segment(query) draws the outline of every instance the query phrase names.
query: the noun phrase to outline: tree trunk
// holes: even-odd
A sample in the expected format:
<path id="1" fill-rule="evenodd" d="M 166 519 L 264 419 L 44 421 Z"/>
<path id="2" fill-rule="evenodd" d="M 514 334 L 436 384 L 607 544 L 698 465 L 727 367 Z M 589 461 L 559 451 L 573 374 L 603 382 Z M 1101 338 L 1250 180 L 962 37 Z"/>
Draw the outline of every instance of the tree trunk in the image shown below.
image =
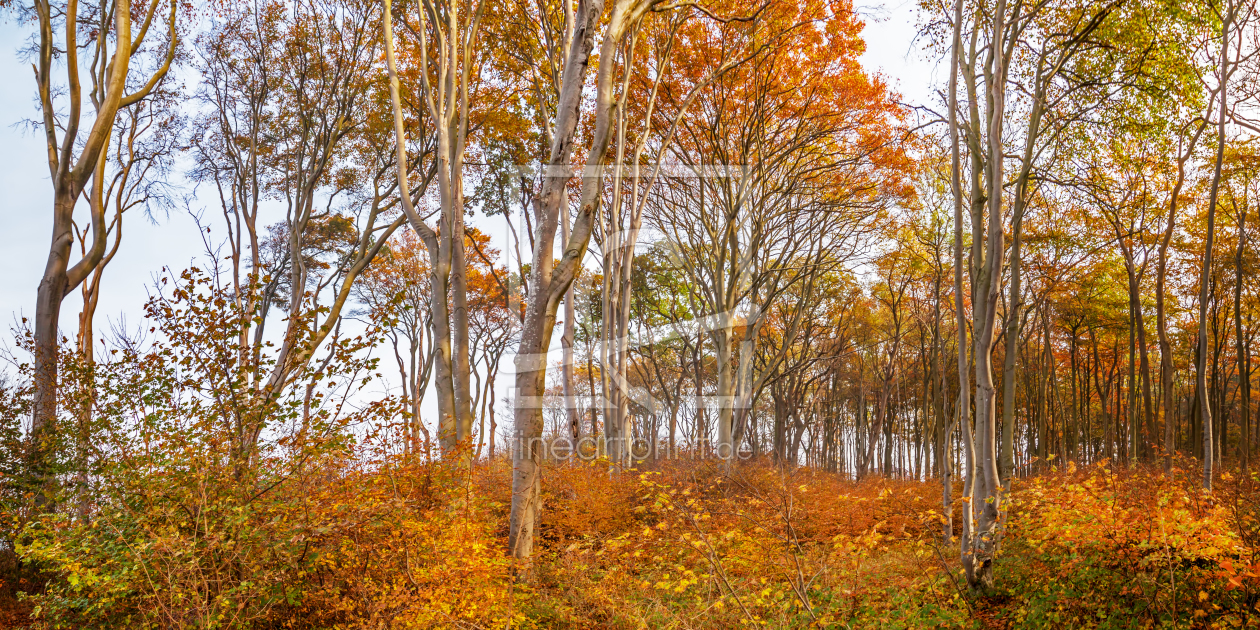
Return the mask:
<path id="1" fill-rule="evenodd" d="M 1226 138 L 1225 133 L 1227 106 L 1229 62 L 1228 57 L 1230 29 L 1235 3 L 1229 0 L 1222 24 L 1222 39 L 1220 59 L 1220 76 L 1218 124 L 1218 142 L 1209 196 L 1207 231 L 1200 279 L 1198 317 L 1198 350 L 1196 370 L 1196 396 L 1198 400 L 1203 439 L 1203 488 L 1210 491 L 1212 487 L 1214 470 L 1213 449 L 1213 431 L 1211 410 L 1206 398 L 1207 388 L 1206 374 L 1207 346 L 1207 313 L 1208 291 L 1211 275 L 1213 252 L 1215 218 Z"/>
<path id="2" fill-rule="evenodd" d="M 563 244 L 563 257 L 556 264 L 553 251 L 560 209 L 566 200 L 564 194 L 586 80 L 585 76 L 603 9 L 603 0 L 580 0 L 576 13 L 573 41 L 564 69 L 546 177 L 536 203 L 539 210 L 531 273 L 533 277 L 516 363 L 515 443 L 513 447 L 513 484 L 508 546 L 514 558 L 529 559 L 533 551 L 534 537 L 541 508 L 541 479 L 543 415 L 541 402 L 545 391 L 546 357 L 560 301 L 578 272 L 596 221 L 603 190 L 603 170 L 611 134 L 611 120 L 614 107 L 613 78 L 617 57 L 615 51 L 634 22 L 640 18 L 648 6 L 631 0 L 616 0 L 602 38 L 596 84 L 594 129 L 583 175 L 578 215 L 570 238 Z"/>
<path id="3" fill-rule="evenodd" d="M 1235 323 L 1235 341 L 1236 359 L 1238 366 L 1238 393 L 1239 397 L 1241 438 L 1238 450 L 1238 454 L 1242 473 L 1245 477 L 1249 473 L 1250 417 L 1250 379 L 1249 350 L 1244 333 L 1241 311 L 1241 298 L 1244 281 L 1243 258 L 1246 245 L 1246 234 L 1245 230 L 1246 206 L 1241 204 L 1238 208 L 1237 226 L 1238 240 L 1235 257 L 1234 317 Z"/>
<path id="4" fill-rule="evenodd" d="M 576 311 L 574 305 L 574 292 L 571 286 L 566 292 L 564 298 L 564 324 L 561 338 L 562 354 L 562 373 L 564 405 L 569 428 L 569 434 L 575 446 L 581 441 L 581 425 L 575 399 L 574 386 L 574 354 L 573 349 Z M 568 209 L 564 207 L 561 211 L 561 239 L 567 242 L 570 230 L 570 219 Z"/>
<path id="5" fill-rule="evenodd" d="M 133 43 L 130 0 L 115 0 L 112 6 L 100 8 L 113 14 L 115 33 L 128 34 L 117 38 L 114 54 L 104 62 L 108 75 L 105 86 L 95 85 L 98 75 L 93 71 L 94 86 L 103 95 L 96 107 L 96 115 L 86 139 L 78 137 L 82 96 L 78 61 L 80 20 L 77 3 L 70 3 L 64 15 L 54 16 L 49 3 L 35 3 L 35 12 L 39 25 L 39 51 L 35 69 L 53 189 L 53 227 L 48 257 L 36 294 L 32 411 L 28 460 L 31 475 L 39 488 L 34 499 L 41 508 L 51 499 L 43 488 L 48 481 L 49 465 L 58 436 L 57 413 L 59 330 L 61 304 L 66 295 L 81 283 L 102 259 L 105 249 L 105 228 L 102 208 L 92 211 L 92 247 L 72 268 L 68 263 L 74 240 L 72 224 L 75 204 L 105 152 L 120 107 L 139 101 L 169 71 L 170 57 L 139 92 L 125 96 Z M 52 77 L 55 56 L 67 69 L 70 112 L 61 121 L 52 95 L 58 90 Z M 61 52 L 55 52 L 54 17 L 59 18 L 66 30 Z M 172 4 L 171 25 L 173 38 L 175 14 Z M 75 149 L 79 152 L 77 163 L 73 160 Z M 56 139 L 59 132 L 64 135 L 60 142 Z M 170 42 L 171 56 L 176 45 Z"/>
<path id="6" fill-rule="evenodd" d="M 1164 456 L 1163 467 L 1165 476 L 1171 474 L 1173 456 L 1176 450 L 1176 431 L 1171 416 L 1175 415 L 1173 392 L 1173 373 L 1172 352 L 1165 299 L 1167 272 L 1168 251 L 1175 228 L 1175 223 L 1180 195 L 1185 179 L 1185 166 L 1207 125 L 1205 116 L 1178 159 L 1177 176 L 1170 197 L 1167 226 L 1160 243 L 1157 262 L 1155 299 L 1156 303 L 1157 333 L 1160 356 L 1160 399 L 1162 403 Z"/>

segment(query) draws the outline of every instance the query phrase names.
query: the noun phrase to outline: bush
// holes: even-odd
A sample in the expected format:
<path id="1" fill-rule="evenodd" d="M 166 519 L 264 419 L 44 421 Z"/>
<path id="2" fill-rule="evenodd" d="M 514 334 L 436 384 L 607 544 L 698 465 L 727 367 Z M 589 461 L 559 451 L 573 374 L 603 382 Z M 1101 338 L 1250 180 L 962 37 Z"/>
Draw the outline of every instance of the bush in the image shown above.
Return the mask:
<path id="1" fill-rule="evenodd" d="M 152 299 L 147 311 L 159 340 L 146 346 L 126 344 L 90 370 L 63 370 L 63 392 L 93 391 L 90 418 L 79 414 L 75 442 L 80 448 L 52 498 L 57 506 L 23 527 L 16 547 L 24 562 L 53 579 L 35 599 L 34 619 L 49 628 L 121 628 L 366 627 L 445 627 L 455 622 L 505 619 L 511 609 L 510 570 L 491 529 L 487 502 L 467 492 L 471 481 L 442 466 L 391 456 L 388 446 L 402 407 L 387 399 L 354 409 L 345 402 L 374 379 L 374 361 L 364 357 L 362 339 L 337 339 L 326 345 L 327 359 L 295 366 L 276 387 L 260 378 L 283 357 L 242 358 L 237 339 L 250 320 L 209 279 L 195 270 L 186 273 L 170 296 Z"/>
<path id="2" fill-rule="evenodd" d="M 1242 540 L 1233 528 L 1226 507 L 1196 487 L 1197 476 L 1176 469 L 1172 480 L 1156 470 L 1116 471 L 1102 464 L 1080 471 L 1070 466 L 1066 471 L 1029 480 L 1016 492 L 1003 552 L 1009 558 L 1005 563 L 1005 591 L 1024 602 L 1008 619 L 1028 627 L 1055 625 L 1102 628 L 1181 627 L 1211 622 L 1226 627 L 1242 627 L 1257 614 L 1254 597 L 1246 595 L 1255 578 L 1238 573 L 1239 567 L 1252 563 Z"/>

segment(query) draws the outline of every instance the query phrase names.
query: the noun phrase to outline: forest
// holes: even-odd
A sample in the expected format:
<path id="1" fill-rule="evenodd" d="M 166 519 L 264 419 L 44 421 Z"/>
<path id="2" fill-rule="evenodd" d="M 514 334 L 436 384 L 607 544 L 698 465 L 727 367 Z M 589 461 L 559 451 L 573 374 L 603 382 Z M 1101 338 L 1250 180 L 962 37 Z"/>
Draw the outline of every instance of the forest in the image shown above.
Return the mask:
<path id="1" fill-rule="evenodd" d="M 4 79 L 30 106 L 0 116 L 44 148 L 17 156 L 41 169 L 2 202 L 5 276 L 27 278 L 0 341 L 0 627 L 49 629 L 722 628 L 1260 628 L 1260 482 L 1251 349 L 1260 337 L 1260 1 L 1240 0 L 916 0 L 884 13 L 844 0 L 0 0 L 5 47 L 23 71 Z M 868 35 L 875 18 L 913 24 L 912 56 L 934 68 L 913 100 L 863 55 L 890 42 Z M 127 257 L 171 243 L 184 252 L 147 277 Z M 112 313 L 118 295 L 143 297 Z"/>

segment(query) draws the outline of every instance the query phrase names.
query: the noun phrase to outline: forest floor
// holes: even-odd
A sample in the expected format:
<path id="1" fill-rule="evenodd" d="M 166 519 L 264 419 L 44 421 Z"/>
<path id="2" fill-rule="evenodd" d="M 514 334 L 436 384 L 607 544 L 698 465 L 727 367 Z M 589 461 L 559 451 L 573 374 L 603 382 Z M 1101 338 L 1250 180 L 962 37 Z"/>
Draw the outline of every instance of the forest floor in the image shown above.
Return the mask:
<path id="1" fill-rule="evenodd" d="M 1017 480 L 997 562 L 995 586 L 981 594 L 968 589 L 960 568 L 958 543 L 942 544 L 941 484 L 874 478 L 857 483 L 807 469 L 787 473 L 770 466 L 746 466 L 729 473 L 718 464 L 665 465 L 613 480 L 588 466 L 557 468 L 549 477 L 548 513 L 543 530 L 546 551 L 539 563 L 538 604 L 525 615 L 552 627 L 666 627 L 1033 628 L 1260 627 L 1260 483 L 1223 472 L 1212 495 L 1199 491 L 1197 473 L 1177 470 L 1170 480 L 1157 469 L 1116 470 L 1108 466 L 1052 468 L 1035 477 Z M 951 515 L 956 528 L 962 514 L 961 487 L 954 487 Z"/>
<path id="2" fill-rule="evenodd" d="M 720 463 L 664 462 L 614 475 L 603 462 L 549 466 L 544 482 L 545 508 L 536 561 L 526 568 L 505 559 L 510 470 L 506 461 L 476 466 L 470 477 L 424 465 L 359 476 L 337 519 L 350 525 L 331 535 L 318 580 L 309 580 L 288 602 L 250 623 L 219 627 L 682 628 L 1227 628 L 1260 627 L 1260 483 L 1223 472 L 1213 495 L 1202 493 L 1190 471 L 1167 478 L 1157 470 L 1117 470 L 1104 465 L 1048 471 L 1016 482 L 991 589 L 980 595 L 969 590 L 961 573 L 957 540 L 943 545 L 940 483 L 873 478 L 858 483 L 803 468 L 789 473 L 767 464 L 744 464 L 729 472 Z M 0 590 L 0 627 L 26 627 L 31 600 L 17 601 L 12 586 Z M 381 516 L 410 511 L 414 517 L 389 522 Z M 953 523 L 961 518 L 963 500 L 954 500 Z M 373 505 L 393 505 L 393 510 L 371 512 Z"/>

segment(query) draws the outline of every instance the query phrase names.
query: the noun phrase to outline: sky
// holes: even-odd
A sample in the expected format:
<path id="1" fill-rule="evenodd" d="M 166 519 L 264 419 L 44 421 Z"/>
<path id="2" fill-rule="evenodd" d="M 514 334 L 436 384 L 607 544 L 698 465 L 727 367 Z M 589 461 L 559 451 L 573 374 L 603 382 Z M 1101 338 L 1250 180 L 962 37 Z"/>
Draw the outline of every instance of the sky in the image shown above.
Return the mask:
<path id="1" fill-rule="evenodd" d="M 21 54 L 31 30 L 16 22 L 10 12 L 0 14 L 0 84 L 7 87 L 0 91 L 0 324 L 5 329 L 15 328 L 22 317 L 33 317 L 35 291 L 45 263 L 51 234 L 51 186 L 42 138 L 27 122 L 38 115 L 31 64 Z M 122 322 L 131 330 L 140 323 L 146 299 L 164 266 L 177 272 L 200 261 L 204 249 L 193 220 L 184 209 L 177 209 L 152 217 L 127 214 L 121 249 L 107 268 L 98 311 L 97 331 L 106 331 Z M 915 0 L 859 1 L 856 9 L 865 17 L 867 50 L 862 59 L 868 71 L 882 74 L 904 103 L 929 104 L 937 70 L 935 62 L 915 50 L 916 8 Z M 72 325 L 80 304 L 75 293 L 63 305 L 63 328 Z M 505 358 L 497 389 L 501 392 L 511 385 L 511 362 Z M 489 231 L 504 241 L 495 246 L 503 252 L 509 251 L 500 220 Z M 194 209 L 198 207 L 197 190 L 186 187 L 181 191 Z M 6 329 L 0 339 L 13 339 Z"/>
<path id="2" fill-rule="evenodd" d="M 9 329 L 22 317 L 33 317 L 36 289 L 46 262 L 51 235 L 51 183 L 42 132 L 28 123 L 38 115 L 33 68 L 22 52 L 30 32 L 8 15 L 0 14 L 0 84 L 8 87 L 0 92 L 0 326 Z M 181 211 L 152 217 L 127 213 L 121 246 L 115 258 L 107 268 L 98 309 L 98 330 L 107 330 L 106 318 L 116 322 L 125 313 L 127 321 L 138 322 L 154 276 L 166 265 L 178 270 L 188 267 L 203 249 L 191 217 Z M 63 312 L 78 313 L 80 303 L 76 293 L 63 302 Z"/>

